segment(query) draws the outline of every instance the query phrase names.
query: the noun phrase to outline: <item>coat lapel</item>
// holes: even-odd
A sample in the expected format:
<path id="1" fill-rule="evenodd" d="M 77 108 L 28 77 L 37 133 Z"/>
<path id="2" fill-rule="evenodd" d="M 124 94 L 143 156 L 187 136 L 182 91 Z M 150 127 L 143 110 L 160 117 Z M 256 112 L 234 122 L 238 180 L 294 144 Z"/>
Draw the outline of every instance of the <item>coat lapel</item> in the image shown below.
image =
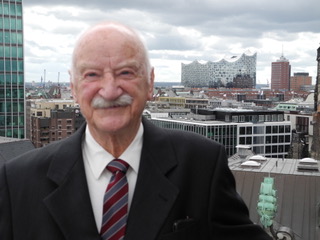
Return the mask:
<path id="1" fill-rule="evenodd" d="M 164 140 L 160 130 L 158 130 L 145 121 L 144 122 L 144 140 L 139 172 L 132 204 L 130 209 L 125 240 L 148 239 L 155 239 L 166 219 L 174 203 L 179 192 L 179 190 L 167 179 L 166 174 L 176 166 L 176 161 L 174 157 L 174 153 L 169 141 Z"/>
<path id="2" fill-rule="evenodd" d="M 44 200 L 44 202 L 52 216 L 63 233 L 66 239 L 77 239 L 100 240 L 100 238 L 96 226 L 90 200 L 86 179 L 81 148 L 81 138 L 84 130 L 83 128 L 78 130 L 75 134 L 62 144 L 58 150 L 55 159 L 53 159 L 47 175 L 49 178 L 57 184 L 57 188 L 48 196 Z"/>

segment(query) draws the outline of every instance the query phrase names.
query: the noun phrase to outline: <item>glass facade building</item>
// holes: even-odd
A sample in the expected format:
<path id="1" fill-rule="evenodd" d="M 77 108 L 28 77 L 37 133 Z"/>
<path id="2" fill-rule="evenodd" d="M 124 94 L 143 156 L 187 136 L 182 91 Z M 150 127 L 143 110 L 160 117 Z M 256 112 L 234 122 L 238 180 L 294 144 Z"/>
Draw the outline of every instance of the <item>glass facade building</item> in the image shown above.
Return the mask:
<path id="1" fill-rule="evenodd" d="M 22 0 L 0 0 L 0 16 L 1 14 L 0 23 L 0 136 L 16 138 L 25 138 L 25 101 L 24 94 L 25 90 L 24 81 L 24 62 L 23 39 L 23 33 Z"/>
<path id="2" fill-rule="evenodd" d="M 201 63 L 197 61 L 187 64 L 181 63 L 181 82 L 184 86 L 191 87 L 209 87 L 215 83 L 219 82 L 225 85 L 228 83 L 233 82 L 236 76 L 248 76 L 252 81 L 254 87 L 256 84 L 256 69 L 257 53 L 251 54 L 244 53 L 240 56 L 234 56 L 229 59 L 223 59 L 217 62 L 213 62 L 209 61 L 205 63 Z"/>
<path id="3" fill-rule="evenodd" d="M 264 121 L 257 122 L 248 120 L 247 122 L 240 120 L 241 114 L 238 119 L 233 118 L 232 121 L 225 122 L 221 121 L 203 121 L 185 120 L 165 118 L 151 118 L 150 121 L 161 128 L 176 129 L 197 133 L 224 145 L 228 156 L 229 157 L 237 153 L 236 146 L 239 145 L 246 145 L 250 146 L 254 153 L 273 158 L 282 158 L 287 156 L 291 143 L 291 124 L 287 121 L 283 121 L 283 115 L 269 114 L 270 119 L 265 118 Z"/>

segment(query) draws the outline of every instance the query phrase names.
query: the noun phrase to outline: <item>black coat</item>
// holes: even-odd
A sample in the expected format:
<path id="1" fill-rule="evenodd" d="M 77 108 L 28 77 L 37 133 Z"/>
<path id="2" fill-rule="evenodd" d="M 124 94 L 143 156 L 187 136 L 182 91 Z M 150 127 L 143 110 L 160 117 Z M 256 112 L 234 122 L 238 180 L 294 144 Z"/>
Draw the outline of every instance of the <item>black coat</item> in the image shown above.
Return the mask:
<path id="1" fill-rule="evenodd" d="M 220 240 L 266 240 L 270 238 L 261 228 L 250 221 L 247 207 L 236 192 L 234 177 L 229 169 L 224 149 L 222 146 L 197 134 L 162 129 L 154 126 L 149 121 L 143 119 L 144 129 L 143 146 L 139 171 L 135 190 L 129 214 L 125 240 L 151 240 L 155 239 L 204 240 L 211 239 Z M 92 209 L 85 174 L 81 147 L 81 143 L 85 128 L 83 127 L 69 138 L 29 152 L 6 163 L 0 170 L 0 240 L 100 240 L 96 226 Z"/>

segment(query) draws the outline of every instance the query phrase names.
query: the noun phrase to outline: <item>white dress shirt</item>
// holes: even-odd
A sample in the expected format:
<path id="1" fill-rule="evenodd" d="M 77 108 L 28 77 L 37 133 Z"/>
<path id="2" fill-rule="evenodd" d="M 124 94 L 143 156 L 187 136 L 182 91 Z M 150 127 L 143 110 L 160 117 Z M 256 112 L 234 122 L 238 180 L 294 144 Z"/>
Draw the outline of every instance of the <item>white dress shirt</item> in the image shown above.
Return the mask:
<path id="1" fill-rule="evenodd" d="M 106 169 L 106 167 L 110 161 L 116 158 L 113 156 L 99 145 L 92 136 L 88 127 L 86 127 L 85 136 L 82 145 L 82 151 L 85 170 L 89 191 L 92 207 L 98 231 L 100 231 L 102 220 L 103 198 L 111 177 L 111 172 Z M 141 152 L 142 148 L 143 128 L 142 122 L 137 134 L 133 141 L 119 158 L 127 162 L 130 166 L 126 174 L 129 186 L 128 201 L 128 207 L 130 208 L 136 183 L 140 161 Z"/>

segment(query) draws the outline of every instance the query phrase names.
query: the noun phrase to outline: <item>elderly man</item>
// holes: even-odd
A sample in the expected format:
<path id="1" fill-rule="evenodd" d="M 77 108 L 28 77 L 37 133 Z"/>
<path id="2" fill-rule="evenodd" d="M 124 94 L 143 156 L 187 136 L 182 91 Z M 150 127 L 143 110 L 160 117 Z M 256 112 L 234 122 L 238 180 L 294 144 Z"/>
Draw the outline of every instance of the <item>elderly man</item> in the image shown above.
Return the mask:
<path id="1" fill-rule="evenodd" d="M 153 90 L 154 72 L 150 64 L 146 49 L 139 36 L 135 31 L 119 23 L 105 22 L 92 27 L 81 36 L 75 47 L 70 71 L 71 85 L 74 97 L 80 106 L 87 123 L 69 138 L 27 153 L 6 163 L 0 170 L 0 239 L 9 240 L 90 240 L 109 239 L 143 240 L 160 239 L 203 240 L 207 239 L 226 240 L 243 239 L 266 240 L 270 238 L 261 228 L 250 221 L 247 208 L 235 190 L 234 178 L 228 167 L 224 149 L 221 145 L 195 134 L 157 128 L 141 117 L 146 101 L 151 99 Z"/>

